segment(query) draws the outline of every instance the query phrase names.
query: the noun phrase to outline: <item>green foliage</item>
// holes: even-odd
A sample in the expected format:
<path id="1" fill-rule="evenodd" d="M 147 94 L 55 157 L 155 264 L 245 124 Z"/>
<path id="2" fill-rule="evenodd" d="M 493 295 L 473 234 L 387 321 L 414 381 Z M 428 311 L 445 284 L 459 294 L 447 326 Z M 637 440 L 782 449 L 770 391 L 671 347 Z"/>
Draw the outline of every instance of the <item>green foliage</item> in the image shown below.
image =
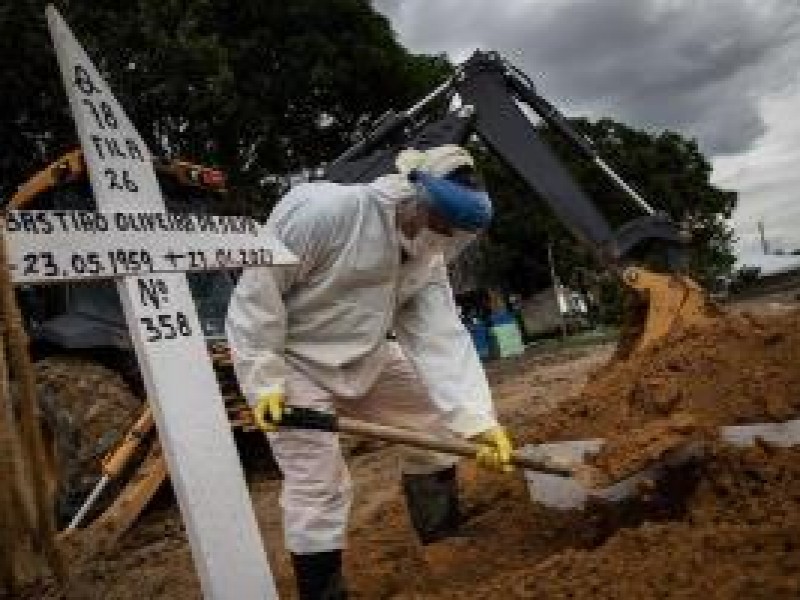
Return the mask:
<path id="1" fill-rule="evenodd" d="M 55 153 L 75 146 L 75 138 L 55 58 L 51 50 L 44 17 L 44 2 L 22 1 L 0 3 L 0 71 L 3 81 L 0 101 L 0 197 L 5 197 Z"/>
<path id="2" fill-rule="evenodd" d="M 396 40 L 387 20 L 372 9 L 369 0 L 295 0 L 283 3 L 256 0 L 130 0 L 62 0 L 56 4 L 105 77 L 155 154 L 177 157 L 223 168 L 242 202 L 263 207 L 285 183 L 285 175 L 318 166 L 342 152 L 365 125 L 391 106 L 408 105 L 442 78 L 449 65 L 440 57 L 410 55 Z M 0 100 L 0 196 L 6 196 L 25 178 L 77 142 L 44 19 L 44 1 L 22 0 L 0 6 L 0 64 L 6 80 Z"/>
<path id="3" fill-rule="evenodd" d="M 732 232 L 728 223 L 736 202 L 736 193 L 718 189 L 710 183 L 711 167 L 693 140 L 688 140 L 673 132 L 650 134 L 607 119 L 592 122 L 578 118 L 570 123 L 595 142 L 595 147 L 616 172 L 658 210 L 664 210 L 677 222 L 691 229 L 692 237 L 687 270 L 705 283 L 729 273 L 734 261 L 731 245 Z M 525 293 L 551 285 L 546 246 L 551 243 L 558 272 L 564 283 L 580 288 L 591 289 L 618 304 L 618 291 L 596 262 L 589 249 L 580 244 L 539 198 L 493 157 L 486 155 L 483 160 L 483 170 L 497 206 L 497 216 L 488 237 L 483 243 L 483 280 L 486 284 Z M 597 166 L 577 156 L 563 139 L 550 130 L 542 129 L 541 134 L 615 229 L 621 225 L 643 214 L 640 208 L 611 182 Z"/>

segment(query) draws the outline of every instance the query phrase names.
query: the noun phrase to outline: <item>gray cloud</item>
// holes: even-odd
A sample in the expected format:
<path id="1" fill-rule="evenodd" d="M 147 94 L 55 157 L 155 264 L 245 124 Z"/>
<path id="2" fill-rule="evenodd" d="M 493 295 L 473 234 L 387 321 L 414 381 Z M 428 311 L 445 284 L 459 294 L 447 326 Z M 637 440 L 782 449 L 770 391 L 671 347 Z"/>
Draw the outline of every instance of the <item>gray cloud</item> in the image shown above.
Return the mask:
<path id="1" fill-rule="evenodd" d="M 463 59 L 476 47 L 499 50 L 536 79 L 544 94 L 570 114 L 607 115 L 638 126 L 658 129 L 671 128 L 698 139 L 703 149 L 713 155 L 746 151 L 766 130 L 757 102 L 764 94 L 778 92 L 797 72 L 790 59 L 800 56 L 796 33 L 800 32 L 800 3 L 783 0 L 576 0 L 505 0 L 491 3 L 473 0 L 376 0 L 375 5 L 391 18 L 403 42 L 416 51 L 446 52 L 456 60 Z"/>
<path id="2" fill-rule="evenodd" d="M 789 94 L 765 98 L 760 104 L 767 131 L 748 152 L 735 155 L 717 157 L 714 161 L 714 180 L 718 185 L 740 191 L 740 202 L 733 220 L 743 250 L 747 251 L 757 247 L 757 222 L 763 220 L 769 236 L 774 244 L 785 249 L 800 248 L 800 121 L 796 116 L 800 110 L 800 84 Z"/>
<path id="3" fill-rule="evenodd" d="M 475 48 L 499 50 L 534 78 L 542 93 L 569 115 L 607 116 L 648 129 L 673 129 L 698 140 L 704 151 L 712 157 L 715 184 L 739 192 L 739 205 L 732 222 L 739 237 L 741 254 L 757 255 L 757 222 L 762 219 L 773 242 L 790 249 L 800 246 L 800 1 L 794 0 L 485 0 L 373 0 L 377 8 L 389 16 L 403 43 L 416 52 L 446 52 L 454 61 L 466 58 Z"/>

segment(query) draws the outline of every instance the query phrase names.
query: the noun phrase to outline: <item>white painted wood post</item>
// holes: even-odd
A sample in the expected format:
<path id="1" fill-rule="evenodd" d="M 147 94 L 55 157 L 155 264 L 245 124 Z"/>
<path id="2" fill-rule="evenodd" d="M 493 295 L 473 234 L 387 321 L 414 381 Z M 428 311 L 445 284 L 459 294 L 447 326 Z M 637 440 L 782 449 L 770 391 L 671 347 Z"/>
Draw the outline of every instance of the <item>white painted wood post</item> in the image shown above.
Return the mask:
<path id="1" fill-rule="evenodd" d="M 212 365 L 205 345 L 201 326 L 183 273 L 169 273 L 153 276 L 118 278 L 118 288 L 191 547 L 205 598 L 239 600 L 277 598 L 277 593 L 266 557 Z M 99 210 L 111 212 L 164 212 L 165 208 L 146 145 L 55 8 L 48 5 L 46 14 Z M 167 322 L 178 328 L 178 336 L 156 336 L 151 328 Z M 156 285 L 161 292 L 155 297 L 142 291 Z"/>

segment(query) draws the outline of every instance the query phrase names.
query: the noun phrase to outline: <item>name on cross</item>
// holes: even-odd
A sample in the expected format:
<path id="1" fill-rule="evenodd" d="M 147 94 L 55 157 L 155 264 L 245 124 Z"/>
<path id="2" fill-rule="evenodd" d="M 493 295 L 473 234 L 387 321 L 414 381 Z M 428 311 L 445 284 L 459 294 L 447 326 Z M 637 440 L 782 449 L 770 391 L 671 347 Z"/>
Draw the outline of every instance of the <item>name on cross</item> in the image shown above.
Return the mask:
<path id="1" fill-rule="evenodd" d="M 6 231 L 38 234 L 67 233 L 78 232 L 82 233 L 157 232 L 171 232 L 233 234 L 256 237 L 260 236 L 260 227 L 257 221 L 247 216 L 213 215 L 161 212 L 126 212 L 104 213 L 89 211 L 10 211 L 6 217 Z"/>

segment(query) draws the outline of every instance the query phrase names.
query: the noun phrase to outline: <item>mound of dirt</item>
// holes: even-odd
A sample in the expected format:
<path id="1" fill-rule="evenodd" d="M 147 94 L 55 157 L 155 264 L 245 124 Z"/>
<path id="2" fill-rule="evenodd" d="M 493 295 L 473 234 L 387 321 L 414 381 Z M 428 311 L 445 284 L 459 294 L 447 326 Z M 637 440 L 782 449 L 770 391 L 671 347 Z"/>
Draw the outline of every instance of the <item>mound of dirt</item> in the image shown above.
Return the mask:
<path id="1" fill-rule="evenodd" d="M 565 403 L 538 426 L 522 431 L 525 441 L 610 437 L 629 432 L 651 421 L 678 413 L 692 414 L 700 425 L 728 425 L 753 422 L 786 420 L 800 413 L 800 310 L 783 315 L 761 316 L 729 314 L 717 319 L 708 327 L 680 329 L 649 349 L 626 361 L 614 362 L 597 371 L 578 397 Z"/>
<path id="2" fill-rule="evenodd" d="M 580 513 L 558 513 L 534 507 L 524 510 L 523 492 L 511 502 L 501 500 L 474 520 L 481 533 L 472 542 L 450 541 L 440 544 L 434 562 L 439 569 L 439 587 L 398 597 L 439 598 L 490 598 L 569 599 L 624 598 L 790 598 L 800 594 L 800 449 L 758 447 L 746 449 L 719 448 L 710 461 L 680 468 L 658 484 L 646 500 L 636 500 L 617 507 L 596 505 Z M 443 573 L 440 567 L 449 561 L 449 568 Z"/>
<path id="3" fill-rule="evenodd" d="M 798 598 L 800 589 L 800 450 L 762 446 L 748 449 L 716 448 L 711 459 L 678 468 L 654 486 L 647 497 L 620 504 L 595 504 L 582 511 L 557 511 L 530 504 L 524 482 L 466 469 L 463 481 L 467 522 L 461 536 L 422 548 L 414 539 L 398 492 L 375 520 L 355 527 L 347 557 L 348 577 L 358 598 L 433 599 L 504 598 L 579 599 L 614 598 Z"/>
<path id="4" fill-rule="evenodd" d="M 800 594 L 800 448 L 780 449 L 763 444 L 750 448 L 730 448 L 711 441 L 704 459 L 676 468 L 663 479 L 643 488 L 639 497 L 617 504 L 596 503 L 581 511 L 555 511 L 531 504 L 524 482 L 466 468 L 462 474 L 467 520 L 462 537 L 421 548 L 411 534 L 399 494 L 379 518 L 354 532 L 349 568 L 360 598 L 531 598 L 796 597 Z M 510 427 L 519 442 L 604 437 L 609 443 L 595 463 L 607 473 L 623 472 L 662 455 L 689 440 L 712 439 L 718 425 L 787 420 L 800 414 L 800 312 L 770 317 L 728 316 L 708 328 L 680 330 L 657 346 L 625 362 L 612 362 L 599 369 L 580 395 L 543 416 L 527 419 L 517 411 Z"/>
<path id="5" fill-rule="evenodd" d="M 786 420 L 800 414 L 800 370 L 796 366 L 800 357 L 800 311 L 756 318 L 749 314 L 724 314 L 705 326 L 680 329 L 650 348 L 625 361 L 613 361 L 598 371 L 578 396 L 550 414 L 539 426 L 523 430 L 522 437 L 530 441 L 603 437 L 606 441 L 601 452 L 591 460 L 597 468 L 594 479 L 601 485 L 615 481 L 698 440 L 715 438 L 717 426 Z"/>

